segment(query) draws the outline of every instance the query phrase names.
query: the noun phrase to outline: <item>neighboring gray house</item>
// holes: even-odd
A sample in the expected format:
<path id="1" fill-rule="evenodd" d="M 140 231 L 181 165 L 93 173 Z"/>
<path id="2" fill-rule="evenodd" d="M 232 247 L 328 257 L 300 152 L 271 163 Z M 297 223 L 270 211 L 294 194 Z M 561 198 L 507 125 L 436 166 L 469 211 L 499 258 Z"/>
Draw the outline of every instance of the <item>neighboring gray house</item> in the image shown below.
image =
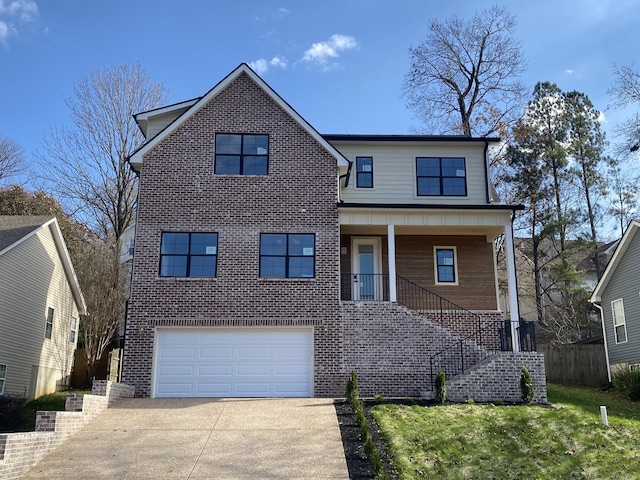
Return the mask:
<path id="1" fill-rule="evenodd" d="M 74 353 L 77 344 L 79 315 L 84 314 L 86 309 L 83 297 L 56 217 L 40 216 L 0 216 L 0 394 L 23 395 L 31 399 L 55 391 L 57 387 L 67 383 L 72 369 Z"/>
<path id="2" fill-rule="evenodd" d="M 610 380 L 611 374 L 611 369 L 618 365 L 629 364 L 640 364 L 640 235 L 638 231 L 640 227 L 640 221 L 632 221 L 629 225 L 603 275 L 597 285 L 589 301 L 595 305 L 600 311 L 605 339 L 605 348 Z"/>

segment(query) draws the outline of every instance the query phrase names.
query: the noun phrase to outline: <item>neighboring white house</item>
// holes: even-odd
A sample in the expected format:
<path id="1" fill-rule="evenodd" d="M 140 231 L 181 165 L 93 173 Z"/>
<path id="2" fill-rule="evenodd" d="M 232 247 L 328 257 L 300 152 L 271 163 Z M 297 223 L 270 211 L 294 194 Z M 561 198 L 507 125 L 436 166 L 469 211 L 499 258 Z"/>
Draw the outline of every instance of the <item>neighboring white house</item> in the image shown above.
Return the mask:
<path id="1" fill-rule="evenodd" d="M 71 371 L 78 338 L 79 317 L 87 310 L 59 225 L 55 217 L 41 216 L 0 216 L 0 394 L 21 395 L 32 398 L 55 391 L 58 386 L 67 384 Z"/>
<path id="2" fill-rule="evenodd" d="M 609 377 L 611 381 L 611 368 L 617 365 L 632 364 L 640 364 L 640 233 L 640 221 L 632 221 L 629 225 L 604 273 L 593 292 L 589 301 L 600 310 L 605 341 L 605 350 L 609 372 Z"/>

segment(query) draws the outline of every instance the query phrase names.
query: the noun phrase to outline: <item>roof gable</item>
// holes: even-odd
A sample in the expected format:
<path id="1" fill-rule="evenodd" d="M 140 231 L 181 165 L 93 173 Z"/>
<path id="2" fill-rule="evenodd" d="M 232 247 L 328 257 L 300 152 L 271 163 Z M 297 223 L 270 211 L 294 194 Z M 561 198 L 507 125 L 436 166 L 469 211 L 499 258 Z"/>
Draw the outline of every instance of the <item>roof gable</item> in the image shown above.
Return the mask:
<path id="1" fill-rule="evenodd" d="M 22 243 L 42 230 L 49 229 L 56 245 L 65 272 L 76 303 L 81 314 L 86 313 L 86 306 L 84 298 L 63 237 L 56 218 L 54 217 L 40 216 L 0 215 L 0 256 L 17 247 Z"/>
<path id="2" fill-rule="evenodd" d="M 164 139 L 179 128 L 182 124 L 194 115 L 241 75 L 245 74 L 256 84 L 279 106 L 330 154 L 337 160 L 339 166 L 348 166 L 348 160 L 320 134 L 247 65 L 243 63 L 234 70 L 215 86 L 205 95 L 199 99 L 163 130 L 147 142 L 130 156 L 129 162 L 135 171 L 139 173 L 143 160 L 143 156 L 157 145 Z"/>
<path id="3" fill-rule="evenodd" d="M 618 245 L 614 253 L 601 278 L 595 288 L 589 300 L 590 303 L 599 303 L 601 300 L 602 294 L 609 283 L 617 267 L 623 259 L 626 252 L 636 236 L 636 234 L 640 228 L 640 221 L 633 220 L 629 225 Z"/>

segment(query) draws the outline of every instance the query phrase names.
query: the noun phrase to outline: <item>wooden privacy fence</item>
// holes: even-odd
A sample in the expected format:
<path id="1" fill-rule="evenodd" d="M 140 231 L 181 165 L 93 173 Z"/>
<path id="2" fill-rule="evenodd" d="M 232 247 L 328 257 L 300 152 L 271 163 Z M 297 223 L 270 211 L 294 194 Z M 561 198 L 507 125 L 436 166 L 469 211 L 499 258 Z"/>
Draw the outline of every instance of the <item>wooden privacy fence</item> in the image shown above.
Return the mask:
<path id="1" fill-rule="evenodd" d="M 544 353 L 547 382 L 565 384 L 600 387 L 606 384 L 608 380 L 604 345 L 581 344 L 567 344 L 565 345 L 538 345 L 538 352 Z"/>

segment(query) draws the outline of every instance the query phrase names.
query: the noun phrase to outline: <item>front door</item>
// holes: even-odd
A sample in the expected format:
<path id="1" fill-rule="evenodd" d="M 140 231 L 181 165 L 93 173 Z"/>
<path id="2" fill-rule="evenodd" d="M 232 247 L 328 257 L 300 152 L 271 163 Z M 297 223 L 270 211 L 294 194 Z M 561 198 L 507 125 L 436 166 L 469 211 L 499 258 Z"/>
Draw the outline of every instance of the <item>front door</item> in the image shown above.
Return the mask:
<path id="1" fill-rule="evenodd" d="M 381 239 L 378 237 L 354 237 L 352 241 L 352 260 L 353 272 L 352 279 L 353 283 L 352 292 L 352 297 L 354 300 L 361 301 L 383 300 L 382 295 L 382 286 L 383 284 L 381 272 Z"/>

